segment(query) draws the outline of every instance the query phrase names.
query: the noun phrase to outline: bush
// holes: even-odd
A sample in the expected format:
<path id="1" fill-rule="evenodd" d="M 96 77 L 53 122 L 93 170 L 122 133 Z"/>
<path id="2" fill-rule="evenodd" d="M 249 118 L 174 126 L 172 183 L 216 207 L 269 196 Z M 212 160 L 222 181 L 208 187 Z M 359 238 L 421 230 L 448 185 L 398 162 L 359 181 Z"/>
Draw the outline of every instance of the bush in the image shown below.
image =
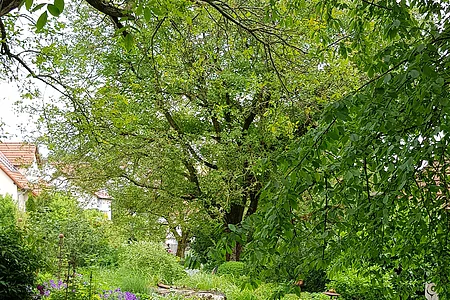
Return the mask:
<path id="1" fill-rule="evenodd" d="M 358 271 L 354 269 L 349 269 L 344 272 L 336 274 L 331 278 L 331 282 L 327 286 L 329 289 L 333 289 L 342 296 L 342 299 L 346 299 L 359 300 L 359 299 L 372 300 L 390 299 L 388 295 L 392 294 L 392 288 L 387 274 L 380 280 L 375 280 L 374 276 L 367 274 L 358 273 Z"/>
<path id="2" fill-rule="evenodd" d="M 8 195 L 4 197 L 0 195 L 0 226 L 8 227 L 13 226 L 16 224 L 16 218 L 18 213 L 16 204 L 13 202 L 12 197 Z"/>
<path id="3" fill-rule="evenodd" d="M 304 286 L 302 287 L 302 291 L 311 292 L 321 292 L 325 291 L 327 282 L 327 276 L 325 271 L 320 269 L 313 269 L 309 271 L 305 274 L 304 281 Z"/>
<path id="4" fill-rule="evenodd" d="M 220 275 L 225 275 L 225 274 L 234 276 L 235 277 L 239 277 L 243 275 L 244 275 L 244 270 L 245 264 L 241 262 L 230 261 L 222 264 L 218 267 L 217 274 Z"/>
<path id="5" fill-rule="evenodd" d="M 136 242 L 123 246 L 119 255 L 119 263 L 120 269 L 142 274 L 148 277 L 153 276 L 158 281 L 170 284 L 186 275 L 183 268 L 178 262 L 176 257 L 168 253 L 165 248 L 161 244 L 150 242 Z"/>
<path id="6" fill-rule="evenodd" d="M 110 223 L 104 218 L 100 212 L 94 211 L 84 210 L 78 206 L 77 200 L 67 195 L 56 193 L 48 193 L 40 196 L 32 201 L 42 203 L 36 206 L 36 210 L 30 212 L 29 225 L 36 239 L 40 243 L 39 247 L 46 253 L 46 265 L 51 273 L 58 264 L 59 248 L 60 242 L 59 235 L 61 232 L 64 236 L 62 247 L 62 253 L 64 261 L 64 266 L 67 266 L 66 261 L 70 261 L 72 267 L 77 268 L 94 264 L 101 265 L 113 265 L 117 263 L 117 259 L 116 250 L 110 246 L 108 238 L 111 234 Z"/>
<path id="7" fill-rule="evenodd" d="M 4 227 L 0 226 L 0 299 L 6 300 L 27 299 L 31 298 L 31 287 L 35 284 L 36 274 L 38 267 L 38 257 L 35 251 L 27 244 L 21 231 L 17 227 L 13 226 Z"/>

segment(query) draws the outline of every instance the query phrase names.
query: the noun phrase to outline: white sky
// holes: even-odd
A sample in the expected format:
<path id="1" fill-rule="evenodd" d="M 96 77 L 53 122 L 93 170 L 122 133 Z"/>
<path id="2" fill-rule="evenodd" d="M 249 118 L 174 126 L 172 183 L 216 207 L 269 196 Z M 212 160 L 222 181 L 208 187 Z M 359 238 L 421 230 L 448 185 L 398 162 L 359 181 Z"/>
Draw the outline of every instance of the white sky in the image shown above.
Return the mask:
<path id="1" fill-rule="evenodd" d="M 43 98 L 30 100 L 21 98 L 21 94 L 17 85 L 15 82 L 10 83 L 0 80 L 0 141 L 6 142 L 7 141 L 13 142 L 26 141 L 32 142 L 39 136 L 39 132 L 37 132 L 36 122 L 39 116 L 28 113 L 20 109 L 35 102 L 42 102 L 42 99 L 50 98 L 56 94 L 51 88 L 44 85 L 39 86 Z"/>
<path id="2" fill-rule="evenodd" d="M 21 100 L 20 93 L 15 83 L 9 83 L 0 81 L 0 120 L 2 124 L 0 128 L 1 136 L 1 141 L 22 141 L 27 135 L 27 128 L 34 127 L 33 123 L 30 119 L 30 115 L 24 113 L 20 113 L 15 107 L 14 103 Z"/>

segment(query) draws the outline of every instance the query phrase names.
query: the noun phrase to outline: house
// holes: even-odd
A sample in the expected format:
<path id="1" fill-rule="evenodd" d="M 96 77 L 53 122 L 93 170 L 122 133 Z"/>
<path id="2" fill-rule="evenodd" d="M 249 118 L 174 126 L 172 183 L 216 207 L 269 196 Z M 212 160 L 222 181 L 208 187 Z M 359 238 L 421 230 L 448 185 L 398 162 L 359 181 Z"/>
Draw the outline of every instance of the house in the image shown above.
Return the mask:
<path id="1" fill-rule="evenodd" d="M 0 151 L 12 164 L 15 167 L 30 181 L 37 181 L 39 178 L 39 171 L 38 167 L 42 164 L 41 156 L 36 145 L 26 143 L 18 142 L 5 142 L 0 144 Z"/>
<path id="2" fill-rule="evenodd" d="M 96 200 L 94 205 L 96 209 L 103 213 L 107 216 L 108 220 L 111 220 L 112 216 L 111 211 L 111 207 L 112 197 L 108 194 L 106 190 L 101 190 L 95 193 Z"/>
<path id="3" fill-rule="evenodd" d="M 40 162 L 39 154 L 36 146 L 34 145 L 22 143 L 0 143 L 0 195 L 11 195 L 13 199 L 17 203 L 19 210 L 24 211 L 26 202 L 30 193 L 31 194 L 37 195 L 39 190 L 33 189 L 32 179 L 37 182 L 38 176 L 38 165 Z"/>

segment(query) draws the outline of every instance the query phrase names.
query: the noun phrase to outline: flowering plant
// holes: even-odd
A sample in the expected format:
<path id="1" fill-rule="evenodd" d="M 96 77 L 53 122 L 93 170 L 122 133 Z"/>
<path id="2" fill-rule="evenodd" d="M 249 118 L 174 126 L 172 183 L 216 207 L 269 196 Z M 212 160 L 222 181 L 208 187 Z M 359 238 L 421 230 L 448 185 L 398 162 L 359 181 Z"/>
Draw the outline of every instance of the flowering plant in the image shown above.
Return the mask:
<path id="1" fill-rule="evenodd" d="M 122 292 L 120 288 L 115 289 L 117 290 L 112 290 L 104 291 L 103 294 L 100 294 L 100 298 L 102 299 L 115 300 L 139 300 L 139 298 L 134 294 L 130 292 L 123 291 Z"/>
<path id="2" fill-rule="evenodd" d="M 41 284 L 36 287 L 38 292 L 35 298 L 39 299 L 54 300 L 90 300 L 99 299 L 99 295 L 95 295 L 95 291 L 92 290 L 92 286 L 87 282 L 83 280 L 82 274 L 77 274 L 70 280 L 69 284 L 68 284 L 60 280 L 56 281 L 54 280 L 50 280 Z"/>

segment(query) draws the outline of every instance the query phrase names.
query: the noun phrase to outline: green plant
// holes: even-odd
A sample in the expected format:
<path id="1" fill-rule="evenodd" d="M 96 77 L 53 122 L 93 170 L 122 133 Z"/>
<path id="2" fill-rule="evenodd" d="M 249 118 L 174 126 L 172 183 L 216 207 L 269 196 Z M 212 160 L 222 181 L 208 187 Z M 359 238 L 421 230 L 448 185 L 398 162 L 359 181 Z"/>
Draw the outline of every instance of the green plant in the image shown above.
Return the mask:
<path id="1" fill-rule="evenodd" d="M 375 280 L 379 278 L 355 269 L 348 269 L 343 272 L 337 273 L 332 275 L 331 280 L 326 286 L 330 289 L 334 289 L 337 293 L 341 294 L 342 299 L 349 299 L 356 300 L 363 299 L 367 300 L 392 299 L 392 287 L 388 275 L 383 276 L 381 280 Z"/>
<path id="2" fill-rule="evenodd" d="M 18 210 L 16 205 L 13 201 L 11 196 L 10 195 L 2 196 L 0 194 L 0 226 L 3 226 L 2 225 L 7 227 L 15 225 L 17 221 Z"/>
<path id="3" fill-rule="evenodd" d="M 157 281 L 161 281 L 170 284 L 186 275 L 182 267 L 175 256 L 168 254 L 166 250 L 162 245 L 162 244 L 150 242 L 137 242 L 129 244 L 123 246 L 119 254 L 119 269 L 120 269 L 141 274 L 145 274 L 145 276 L 149 277 L 153 276 Z"/>
<path id="4" fill-rule="evenodd" d="M 325 270 L 321 269 L 313 269 L 308 271 L 305 275 L 304 280 L 304 286 L 302 287 L 302 291 L 311 292 L 323 292 L 325 289 L 328 279 L 327 281 L 327 276 Z"/>
<path id="5" fill-rule="evenodd" d="M 36 240 L 39 241 L 39 246 L 46 255 L 45 262 L 48 267 L 48 271 L 55 272 L 58 264 L 60 254 L 64 263 L 68 261 L 75 268 L 96 264 L 97 265 L 113 265 L 117 263 L 117 250 L 110 245 L 109 237 L 111 234 L 110 224 L 98 211 L 84 210 L 78 206 L 77 200 L 65 194 L 48 192 L 32 200 L 39 204 L 34 211 L 30 212 L 29 225 L 30 230 Z M 60 238 L 60 234 L 63 234 L 63 238 Z"/>
<path id="6" fill-rule="evenodd" d="M 245 265 L 243 262 L 230 261 L 222 264 L 218 267 L 217 274 L 220 275 L 225 275 L 225 274 L 234 276 L 235 277 L 239 277 L 243 275 L 244 275 L 244 271 Z"/>
<path id="7" fill-rule="evenodd" d="M 0 226 L 0 299 L 8 300 L 25 299 L 29 299 L 31 295 L 31 287 L 34 285 L 39 264 L 39 258 L 36 251 L 25 239 L 22 230 L 12 225 L 7 227 Z"/>

